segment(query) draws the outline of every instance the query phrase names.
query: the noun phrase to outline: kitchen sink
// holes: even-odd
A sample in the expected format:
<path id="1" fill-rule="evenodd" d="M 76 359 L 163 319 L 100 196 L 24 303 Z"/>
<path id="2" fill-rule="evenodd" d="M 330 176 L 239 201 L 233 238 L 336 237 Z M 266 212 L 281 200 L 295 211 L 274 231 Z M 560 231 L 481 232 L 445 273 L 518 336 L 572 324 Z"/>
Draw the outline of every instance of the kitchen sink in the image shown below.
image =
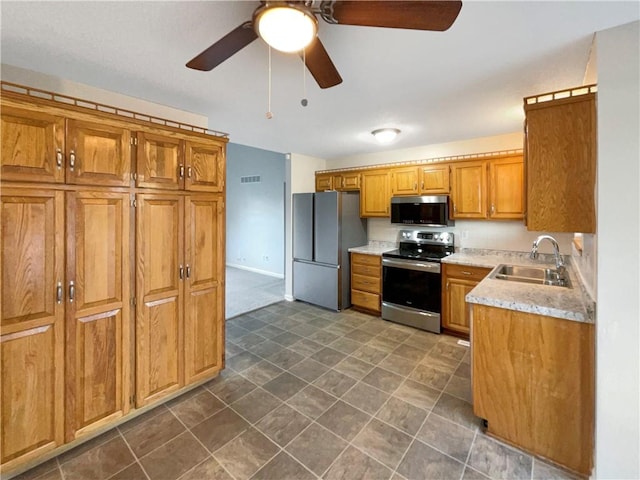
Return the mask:
<path id="1" fill-rule="evenodd" d="M 500 264 L 489 277 L 495 279 L 535 284 L 555 286 L 571 288 L 571 284 L 566 272 L 560 273 L 554 269 L 548 268 L 514 265 Z"/>

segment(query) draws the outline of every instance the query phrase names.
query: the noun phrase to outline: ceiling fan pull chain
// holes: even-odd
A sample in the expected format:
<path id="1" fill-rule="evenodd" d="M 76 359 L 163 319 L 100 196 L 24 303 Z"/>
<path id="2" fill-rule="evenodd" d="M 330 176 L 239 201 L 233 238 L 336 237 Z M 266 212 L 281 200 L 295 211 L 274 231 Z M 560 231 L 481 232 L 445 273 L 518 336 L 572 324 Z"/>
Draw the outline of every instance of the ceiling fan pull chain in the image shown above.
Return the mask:
<path id="1" fill-rule="evenodd" d="M 303 49 L 303 60 L 302 64 L 303 70 L 303 97 L 301 101 L 301 105 L 306 108 L 308 101 L 306 97 L 306 49 Z"/>
<path id="2" fill-rule="evenodd" d="M 271 52 L 271 48 L 269 45 L 268 50 L 269 54 L 268 55 L 268 110 L 266 114 L 266 119 L 272 119 L 273 115 L 271 110 L 271 106 L 272 72 Z"/>

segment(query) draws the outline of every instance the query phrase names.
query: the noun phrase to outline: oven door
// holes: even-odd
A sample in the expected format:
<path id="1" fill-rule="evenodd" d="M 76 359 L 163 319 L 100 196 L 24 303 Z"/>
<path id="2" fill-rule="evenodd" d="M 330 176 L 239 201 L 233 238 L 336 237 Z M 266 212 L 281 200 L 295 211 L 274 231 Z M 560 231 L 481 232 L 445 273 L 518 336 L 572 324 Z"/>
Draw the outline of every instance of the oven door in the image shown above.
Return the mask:
<path id="1" fill-rule="evenodd" d="M 383 302 L 428 312 L 440 314 L 441 310 L 441 284 L 440 263 L 414 260 L 383 258 L 382 262 L 383 270 Z"/>

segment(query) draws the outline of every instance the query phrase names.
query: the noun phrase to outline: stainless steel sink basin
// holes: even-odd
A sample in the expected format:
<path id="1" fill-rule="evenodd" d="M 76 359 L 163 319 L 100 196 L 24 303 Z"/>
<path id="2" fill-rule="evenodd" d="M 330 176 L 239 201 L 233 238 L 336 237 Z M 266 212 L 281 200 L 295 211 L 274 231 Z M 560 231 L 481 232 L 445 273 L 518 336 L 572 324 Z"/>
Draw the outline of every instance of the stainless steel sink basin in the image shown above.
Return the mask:
<path id="1" fill-rule="evenodd" d="M 548 268 L 501 264 L 494 271 L 489 278 L 511 281 L 544 285 L 557 286 L 571 288 L 571 284 L 568 276 L 565 271 L 562 275 L 553 269 Z"/>

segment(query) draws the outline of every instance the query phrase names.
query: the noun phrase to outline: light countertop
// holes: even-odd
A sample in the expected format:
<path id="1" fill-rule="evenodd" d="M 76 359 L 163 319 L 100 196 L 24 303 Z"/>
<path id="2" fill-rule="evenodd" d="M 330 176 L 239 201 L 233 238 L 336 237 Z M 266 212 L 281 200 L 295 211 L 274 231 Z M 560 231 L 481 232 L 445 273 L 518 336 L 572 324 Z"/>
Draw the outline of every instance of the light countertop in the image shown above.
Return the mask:
<path id="1" fill-rule="evenodd" d="M 466 296 L 466 302 L 543 315 L 580 322 L 594 323 L 595 302 L 590 299 L 573 267 L 569 263 L 566 268 L 573 288 L 523 283 L 508 281 L 486 277 Z M 443 263 L 459 264 L 471 266 L 493 268 L 500 264 L 509 264 L 555 268 L 554 256 L 540 254 L 540 260 L 530 260 L 528 253 L 503 251 L 481 250 L 464 250 L 443 259 Z"/>
<path id="2" fill-rule="evenodd" d="M 382 256 L 382 253 L 396 249 L 397 247 L 395 243 L 391 242 L 372 241 L 368 244 L 363 246 L 349 248 L 348 250 L 349 252 L 365 254 Z"/>

